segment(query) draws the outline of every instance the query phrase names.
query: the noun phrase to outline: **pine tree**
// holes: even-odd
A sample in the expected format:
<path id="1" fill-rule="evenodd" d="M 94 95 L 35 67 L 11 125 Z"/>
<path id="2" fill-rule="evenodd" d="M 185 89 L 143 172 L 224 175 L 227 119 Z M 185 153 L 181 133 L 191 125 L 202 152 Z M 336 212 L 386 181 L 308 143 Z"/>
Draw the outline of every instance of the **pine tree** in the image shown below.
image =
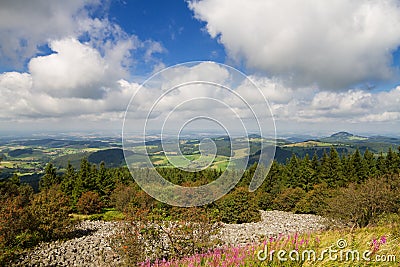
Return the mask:
<path id="1" fill-rule="evenodd" d="M 316 153 L 314 153 L 314 154 L 311 161 L 311 171 L 312 169 L 311 178 L 311 182 L 313 185 L 318 184 L 320 183 L 319 176 L 320 167 L 320 163 L 318 157 Z"/>
<path id="2" fill-rule="evenodd" d="M 100 195 L 103 196 L 109 196 L 114 188 L 115 187 L 115 183 L 112 179 L 112 177 L 107 170 L 104 163 L 103 160 L 100 164 L 99 169 L 97 173 L 97 176 L 96 185 L 99 190 Z"/>
<path id="3" fill-rule="evenodd" d="M 379 175 L 383 175 L 387 173 L 387 169 L 385 159 L 385 157 L 384 157 L 382 152 L 381 152 L 377 159 L 376 164 L 377 171 Z"/>
<path id="4" fill-rule="evenodd" d="M 377 175 L 376 161 L 373 153 L 368 150 L 368 147 L 364 153 L 364 154 L 363 158 L 366 170 L 366 174 L 367 178 L 373 177 Z"/>
<path id="5" fill-rule="evenodd" d="M 49 189 L 52 185 L 59 184 L 60 184 L 61 180 L 59 176 L 57 175 L 56 170 L 52 163 L 48 163 L 45 168 L 45 173 L 40 180 L 39 183 L 40 190 Z"/>
<path id="6" fill-rule="evenodd" d="M 332 185 L 337 186 L 344 186 L 345 182 L 343 177 L 342 172 L 341 160 L 338 153 L 334 147 L 331 147 L 330 152 L 329 162 L 330 164 L 330 174 L 331 172 L 330 180 Z"/>
<path id="7" fill-rule="evenodd" d="M 76 182 L 72 193 L 74 204 L 76 204 L 82 193 L 88 191 L 87 188 L 88 183 L 89 185 L 90 173 L 90 165 L 87 159 L 83 158 L 81 161 L 79 170 L 76 178 Z"/>
<path id="8" fill-rule="evenodd" d="M 67 168 L 65 173 L 64 173 L 62 181 L 61 186 L 62 191 L 68 195 L 68 196 L 72 196 L 72 194 L 76 185 L 76 180 L 77 176 L 76 172 L 74 168 L 71 164 L 72 163 L 68 162 Z"/>
<path id="9" fill-rule="evenodd" d="M 312 164 L 309 158 L 309 156 L 307 153 L 306 155 L 301 162 L 298 170 L 299 170 L 299 179 L 300 186 L 303 190 L 308 191 L 312 189 L 314 185 L 313 179 L 312 174 L 313 176 Z"/>
<path id="10" fill-rule="evenodd" d="M 293 152 L 292 156 L 286 165 L 287 181 L 287 186 L 290 187 L 294 188 L 299 187 L 301 186 L 300 181 L 299 164 L 299 160 L 295 154 Z"/>
<path id="11" fill-rule="evenodd" d="M 320 161 L 319 175 L 319 181 L 324 182 L 330 186 L 332 185 L 328 183 L 328 182 L 330 175 L 330 167 L 329 158 L 325 150 L 323 150 L 323 152 L 322 157 Z"/>
<path id="12" fill-rule="evenodd" d="M 393 174 L 398 173 L 398 155 L 394 152 L 393 151 L 391 147 L 390 147 L 387 154 L 385 162 L 386 168 L 388 172 L 388 173 Z"/>
<path id="13" fill-rule="evenodd" d="M 321 162 L 320 175 L 320 181 L 323 182 L 328 183 L 326 184 L 330 187 L 334 187 L 341 186 L 344 184 L 344 178 L 343 180 L 341 161 L 337 152 L 335 148 L 331 147 L 330 151 L 329 156 L 327 155 L 325 151 L 324 151 Z"/>
<path id="14" fill-rule="evenodd" d="M 343 177 L 346 182 L 347 183 L 348 183 L 350 179 L 350 169 L 351 169 L 349 165 L 350 165 L 350 159 L 349 155 L 345 154 L 342 154 L 341 158 L 342 174 Z"/>
<path id="15" fill-rule="evenodd" d="M 368 173 L 368 171 L 365 163 L 360 153 L 358 147 L 351 157 L 350 162 L 351 160 L 351 167 L 352 169 L 350 173 L 351 173 L 352 181 L 359 183 L 360 183 L 366 180 Z"/>

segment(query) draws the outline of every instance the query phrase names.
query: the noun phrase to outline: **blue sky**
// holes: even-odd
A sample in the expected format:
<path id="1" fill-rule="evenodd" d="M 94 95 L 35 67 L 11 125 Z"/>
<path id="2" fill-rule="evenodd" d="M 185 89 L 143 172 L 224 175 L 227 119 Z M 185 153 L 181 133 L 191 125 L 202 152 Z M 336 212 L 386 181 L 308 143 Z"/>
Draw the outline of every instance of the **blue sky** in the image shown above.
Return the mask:
<path id="1" fill-rule="evenodd" d="M 151 39 L 161 43 L 166 50 L 158 56 L 166 66 L 173 65 L 187 61 L 206 60 L 211 60 L 219 62 L 225 62 L 225 53 L 224 48 L 220 45 L 216 39 L 212 39 L 207 32 L 203 30 L 205 23 L 194 18 L 193 12 L 190 11 L 186 2 L 178 0 L 168 1 L 158 1 L 154 0 L 146 1 L 137 1 L 113 2 L 110 7 L 110 17 L 124 28 L 129 33 L 139 36 L 143 39 Z M 141 67 L 149 67 L 145 64 L 141 64 Z"/>
<path id="2" fill-rule="evenodd" d="M 125 110 L 132 95 L 142 82 L 154 73 L 166 67 L 189 61 L 213 61 L 230 65 L 247 74 L 261 90 L 270 103 L 279 134 L 328 134 L 343 130 L 364 134 L 384 134 L 399 135 L 400 125 L 400 72 L 400 6 L 398 0 L 340 0 L 333 2 L 284 0 L 278 1 L 203 0 L 195 1 L 174 0 L 170 1 L 140 0 L 124 1 L 118 0 L 25 1 L 17 0 L 0 2 L 0 132 L 59 131 L 120 131 Z"/>

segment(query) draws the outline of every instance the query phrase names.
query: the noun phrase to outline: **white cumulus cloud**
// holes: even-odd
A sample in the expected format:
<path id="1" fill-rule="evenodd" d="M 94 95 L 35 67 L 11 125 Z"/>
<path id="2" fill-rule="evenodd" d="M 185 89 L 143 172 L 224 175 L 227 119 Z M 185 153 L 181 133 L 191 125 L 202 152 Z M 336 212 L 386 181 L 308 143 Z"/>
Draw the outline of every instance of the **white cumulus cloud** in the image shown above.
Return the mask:
<path id="1" fill-rule="evenodd" d="M 390 67 L 392 62 L 391 54 L 400 44 L 400 3 L 396 0 L 339 0 L 331 1 L 309 0 L 300 1 L 296 0 L 251 0 L 247 1 L 237 0 L 202 0 L 200 1 L 189 1 L 189 6 L 194 12 L 196 18 L 206 22 L 206 29 L 213 38 L 218 38 L 219 42 L 225 47 L 230 57 L 238 61 L 243 61 L 251 68 L 271 75 L 284 77 L 286 81 L 290 81 L 296 85 L 306 85 L 317 84 L 320 88 L 327 89 L 347 88 L 348 86 L 367 82 L 392 78 L 396 71 Z"/>
<path id="2" fill-rule="evenodd" d="M 50 47 L 54 52 L 53 54 L 37 57 L 32 59 L 29 64 L 29 71 L 34 77 L 34 87 L 39 91 L 43 91 L 54 97 L 66 97 L 99 98 L 104 92 L 104 87 L 109 79 L 108 71 L 113 66 L 108 66 L 106 61 L 102 58 L 99 52 L 89 46 L 85 45 L 74 39 L 69 38 L 50 42 Z"/>
<path id="3" fill-rule="evenodd" d="M 43 0 L 34 1 L 14 0 L 1 0 L 0 17 L 0 63 L 5 64 L 12 64 L 16 66 L 21 66 L 25 60 L 35 55 L 38 51 L 38 46 L 45 45 L 49 39 L 57 39 L 66 36 L 76 35 L 80 30 L 79 21 L 88 18 L 88 8 L 94 8 L 99 6 L 100 1 L 94 0 L 72 0 L 68 1 L 56 0 L 51 1 Z"/>

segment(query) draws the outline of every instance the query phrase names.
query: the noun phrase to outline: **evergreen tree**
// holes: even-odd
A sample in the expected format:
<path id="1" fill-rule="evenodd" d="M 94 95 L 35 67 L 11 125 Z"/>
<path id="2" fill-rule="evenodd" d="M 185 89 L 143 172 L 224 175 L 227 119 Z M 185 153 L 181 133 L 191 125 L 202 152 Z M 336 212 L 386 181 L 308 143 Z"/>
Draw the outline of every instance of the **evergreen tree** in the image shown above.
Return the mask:
<path id="1" fill-rule="evenodd" d="M 61 180 L 59 176 L 57 175 L 56 170 L 52 163 L 48 163 L 45 168 L 45 173 L 40 180 L 39 183 L 40 190 L 49 189 L 52 185 L 59 184 L 60 184 Z"/>
<path id="2" fill-rule="evenodd" d="M 368 172 L 367 168 L 358 148 L 356 150 L 351 157 L 351 169 L 352 167 L 351 174 L 351 181 L 353 181 L 359 183 L 363 182 L 367 178 Z"/>
<path id="3" fill-rule="evenodd" d="M 74 189 L 74 188 L 76 185 L 77 176 L 76 172 L 74 168 L 70 162 L 68 162 L 68 165 L 65 173 L 64 173 L 62 181 L 61 186 L 62 191 L 69 196 L 72 196 Z"/>
<path id="4" fill-rule="evenodd" d="M 299 174 L 298 177 L 299 187 L 306 191 L 311 190 L 313 187 L 312 174 L 313 173 L 312 168 L 311 162 L 307 153 L 306 155 L 300 162 L 300 164 L 298 170 Z"/>
<path id="5" fill-rule="evenodd" d="M 310 182 L 314 185 L 320 183 L 319 176 L 320 167 L 320 163 L 318 157 L 316 153 L 315 152 L 311 160 L 311 180 Z"/>
<path id="6" fill-rule="evenodd" d="M 393 174 L 398 173 L 398 155 L 394 152 L 393 151 L 391 147 L 390 147 L 387 154 L 385 162 L 386 167 L 387 171 L 389 174 Z"/>
<path id="7" fill-rule="evenodd" d="M 87 191 L 93 191 L 100 192 L 100 188 L 99 188 L 97 183 L 98 179 L 98 172 L 97 165 L 92 163 L 89 175 L 89 180 L 88 178 L 87 184 L 85 189 L 85 193 Z"/>
<path id="8" fill-rule="evenodd" d="M 320 176 L 319 175 L 320 179 L 321 182 L 325 182 L 329 187 L 333 187 L 342 186 L 344 183 L 344 178 L 343 180 L 341 161 L 337 152 L 335 148 L 331 147 L 330 151 L 329 156 L 327 155 L 325 151 L 324 150 L 323 156 L 321 161 Z"/>
<path id="9" fill-rule="evenodd" d="M 72 195 L 74 203 L 75 204 L 76 204 L 82 193 L 88 191 L 87 188 L 88 183 L 89 185 L 90 173 L 90 165 L 87 159 L 83 157 L 80 164 L 80 168 L 78 172 L 75 185 L 73 189 Z"/>
<path id="10" fill-rule="evenodd" d="M 101 162 L 97 174 L 97 178 L 96 183 L 97 187 L 99 190 L 99 194 L 102 196 L 110 196 L 110 195 L 112 191 L 115 187 L 115 183 L 112 179 L 112 177 L 109 173 L 105 166 L 105 162 Z"/>
<path id="11" fill-rule="evenodd" d="M 385 159 L 385 157 L 384 157 L 382 152 L 381 152 L 378 157 L 376 163 L 376 168 L 379 175 L 383 175 L 387 173 L 387 169 Z"/>
<path id="12" fill-rule="evenodd" d="M 373 153 L 368 150 L 368 147 L 364 153 L 364 154 L 363 158 L 366 170 L 366 177 L 368 178 L 373 177 L 377 175 L 376 161 Z"/>
<path id="13" fill-rule="evenodd" d="M 319 176 L 319 181 L 324 182 L 330 186 L 332 185 L 328 183 L 328 182 L 330 175 L 330 165 L 329 158 L 325 150 L 323 150 L 323 152 L 322 157 L 320 161 Z"/>
<path id="14" fill-rule="evenodd" d="M 342 154 L 341 159 L 342 172 L 342 176 L 343 176 L 346 182 L 347 182 L 351 179 L 349 179 L 350 175 L 350 157 L 346 154 Z"/>
<path id="15" fill-rule="evenodd" d="M 301 186 L 300 181 L 301 180 L 299 170 L 299 160 L 295 154 L 293 152 L 292 156 L 288 162 L 285 167 L 287 176 L 286 179 L 288 188 L 289 187 L 295 188 Z"/>
<path id="16" fill-rule="evenodd" d="M 342 176 L 342 171 L 341 160 L 338 153 L 334 147 L 331 147 L 330 152 L 329 162 L 330 166 L 330 179 L 328 180 L 328 184 L 330 183 L 335 186 L 344 186 L 345 182 L 345 179 L 343 175 Z"/>

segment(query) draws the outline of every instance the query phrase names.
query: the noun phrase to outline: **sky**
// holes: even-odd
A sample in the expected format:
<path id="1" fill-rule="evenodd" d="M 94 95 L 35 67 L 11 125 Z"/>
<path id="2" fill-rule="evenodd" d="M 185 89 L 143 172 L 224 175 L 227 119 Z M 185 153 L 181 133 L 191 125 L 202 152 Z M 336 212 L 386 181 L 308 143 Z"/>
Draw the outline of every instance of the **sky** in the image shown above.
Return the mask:
<path id="1" fill-rule="evenodd" d="M 372 135 L 382 134 L 400 136 L 400 0 L 339 0 L 331 1 L 309 0 L 187 0 L 156 1 L 152 0 L 51 0 L 24 1 L 20 0 L 6 0 L 0 2 L 0 134 L 42 132 L 121 132 L 125 112 L 134 93 L 145 88 L 139 86 L 148 78 L 167 67 L 193 61 L 211 61 L 232 66 L 247 75 L 261 91 L 268 101 L 279 136 L 299 134 L 326 135 L 339 131 L 349 131 L 357 134 Z M 189 74 L 192 69 L 221 82 L 225 72 L 209 72 L 209 64 L 197 64 L 187 70 Z M 235 89 L 249 97 L 249 105 L 258 105 L 253 89 L 240 87 Z M 178 71 L 170 79 L 180 83 L 185 75 Z M 194 90 L 184 93 L 196 95 Z M 205 105 L 205 112 L 213 108 Z"/>

